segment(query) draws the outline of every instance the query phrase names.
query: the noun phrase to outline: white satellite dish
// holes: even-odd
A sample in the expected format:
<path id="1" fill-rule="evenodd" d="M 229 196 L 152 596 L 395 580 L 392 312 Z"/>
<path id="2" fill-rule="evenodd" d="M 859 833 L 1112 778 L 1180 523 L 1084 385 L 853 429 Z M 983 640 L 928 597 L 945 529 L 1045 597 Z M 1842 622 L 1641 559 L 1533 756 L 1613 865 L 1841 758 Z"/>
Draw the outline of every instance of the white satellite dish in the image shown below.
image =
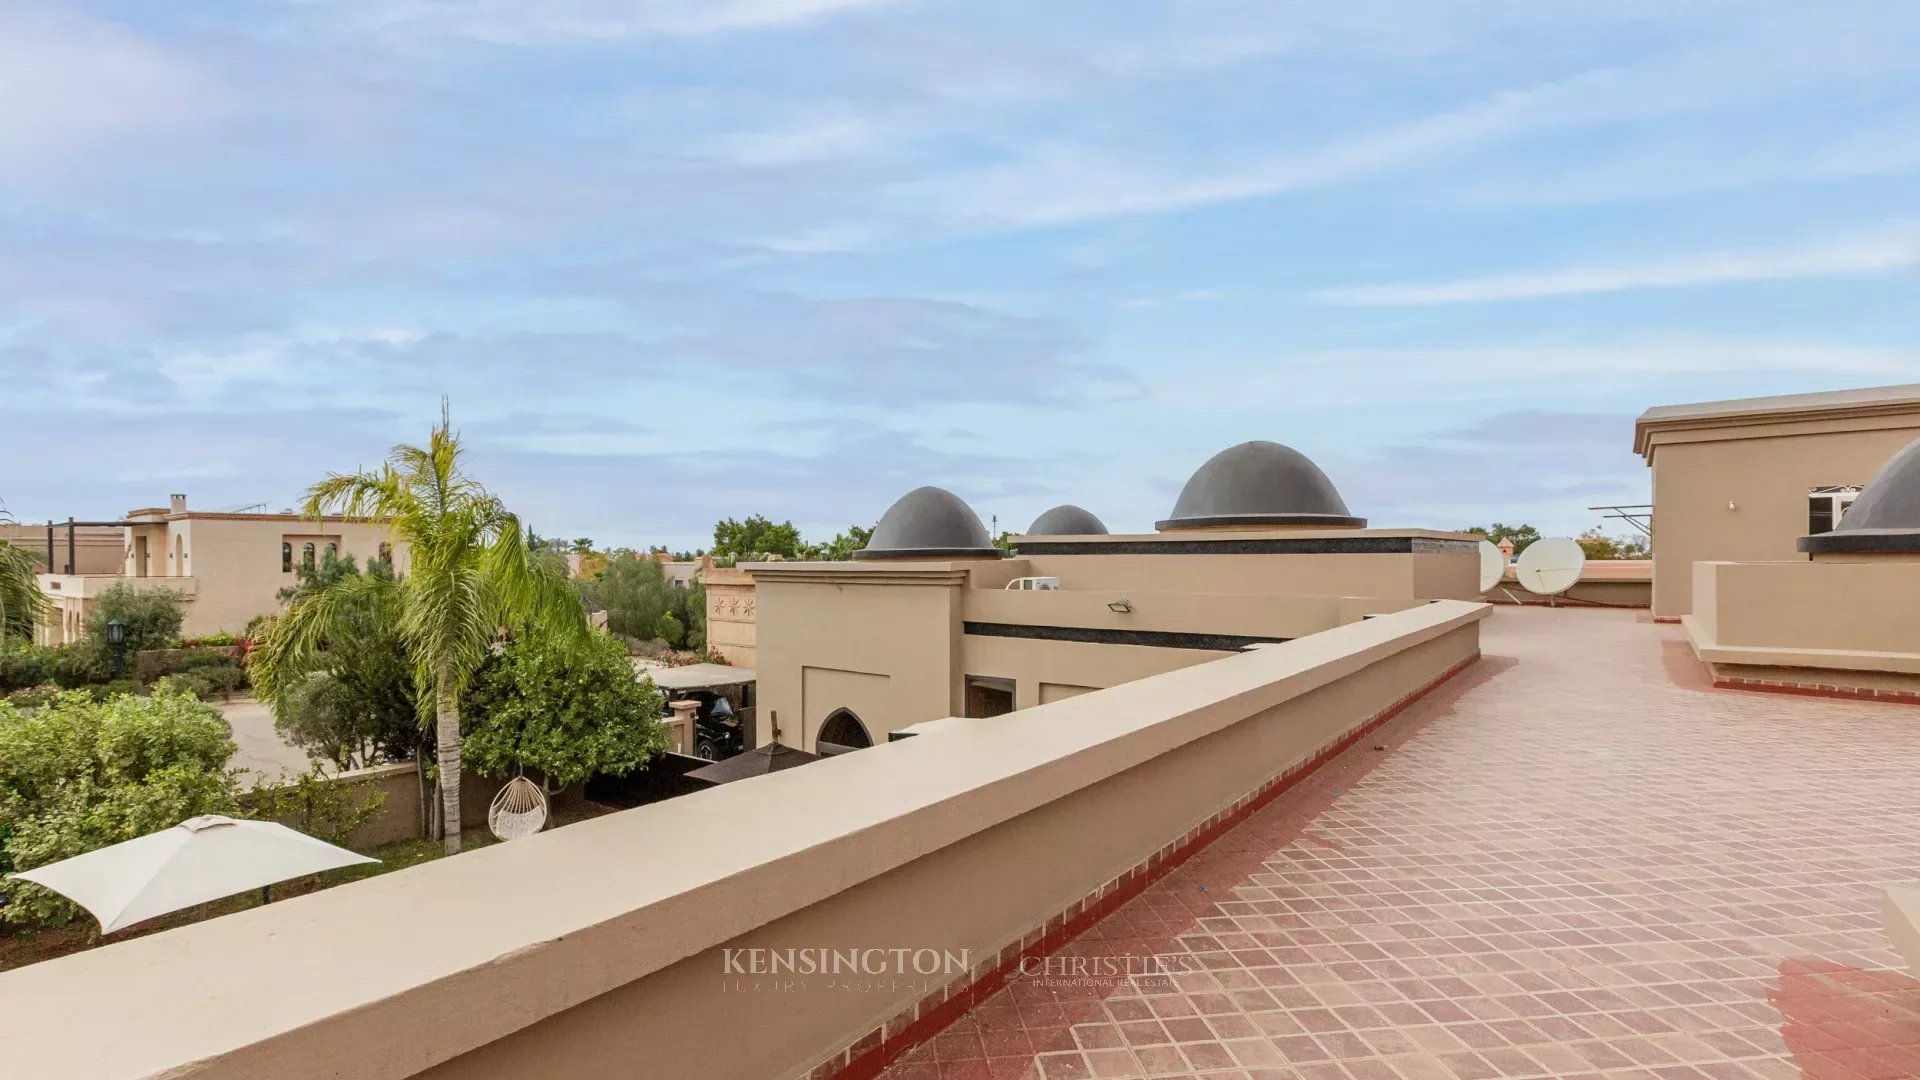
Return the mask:
<path id="1" fill-rule="evenodd" d="M 1584 551 L 1575 540 L 1563 537 L 1541 539 L 1530 545 L 1521 553 L 1515 568 L 1517 578 L 1522 586 L 1535 594 L 1551 596 L 1564 592 L 1579 580 L 1585 564 Z"/>
<path id="2" fill-rule="evenodd" d="M 1480 591 L 1484 593 L 1499 585 L 1503 578 L 1507 563 L 1504 553 L 1495 544 L 1483 539 L 1478 544 L 1478 551 L 1480 559 Z"/>

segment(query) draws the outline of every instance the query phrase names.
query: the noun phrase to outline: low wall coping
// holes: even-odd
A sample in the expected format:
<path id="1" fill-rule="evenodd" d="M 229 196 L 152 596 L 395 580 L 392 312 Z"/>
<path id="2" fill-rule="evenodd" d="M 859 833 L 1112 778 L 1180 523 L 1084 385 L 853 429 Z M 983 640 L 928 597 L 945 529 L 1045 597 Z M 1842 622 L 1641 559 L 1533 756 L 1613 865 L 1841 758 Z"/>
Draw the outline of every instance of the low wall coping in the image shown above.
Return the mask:
<path id="1" fill-rule="evenodd" d="M 580 823 L 536 836 L 0 974 L 0 1058 L 19 1076 L 62 1078 L 352 1076 L 364 1080 L 408 1077 L 1008 820 L 1485 617 L 1485 603 L 1442 600 L 1144 679 Z M 109 1018 L 110 1038 L 82 1026 L 89 1018 Z"/>

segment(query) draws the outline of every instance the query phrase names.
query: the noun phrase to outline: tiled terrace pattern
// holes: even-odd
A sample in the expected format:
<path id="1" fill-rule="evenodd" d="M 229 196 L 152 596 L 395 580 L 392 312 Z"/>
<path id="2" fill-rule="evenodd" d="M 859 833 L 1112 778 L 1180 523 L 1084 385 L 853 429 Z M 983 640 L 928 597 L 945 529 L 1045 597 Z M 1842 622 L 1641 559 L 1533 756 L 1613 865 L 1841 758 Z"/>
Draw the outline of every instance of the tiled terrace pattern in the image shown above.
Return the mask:
<path id="1" fill-rule="evenodd" d="M 1714 691 L 1674 629 L 1619 611 L 1501 609 L 1485 625 L 1484 660 L 1251 818 L 1069 945 L 1056 959 L 1166 955 L 1177 974 L 1156 980 L 1020 978 L 889 1069 L 890 1080 L 1202 1076 L 1214 1080 L 1476 1080 L 1506 1076 L 1646 1080 L 1920 1077 L 1920 984 L 1905 975 L 1879 927 L 1878 886 L 1920 880 L 1920 713 L 1911 706 Z"/>

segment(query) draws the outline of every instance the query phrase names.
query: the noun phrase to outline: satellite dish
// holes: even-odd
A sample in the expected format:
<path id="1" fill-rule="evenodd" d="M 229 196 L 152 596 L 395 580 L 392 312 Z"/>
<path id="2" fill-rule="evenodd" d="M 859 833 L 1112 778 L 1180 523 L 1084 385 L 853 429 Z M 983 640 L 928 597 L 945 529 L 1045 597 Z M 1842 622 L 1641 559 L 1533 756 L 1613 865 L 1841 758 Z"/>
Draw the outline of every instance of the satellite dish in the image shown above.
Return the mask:
<path id="1" fill-rule="evenodd" d="M 1585 564 L 1584 551 L 1576 541 L 1562 536 L 1536 541 L 1523 551 L 1516 564 L 1516 577 L 1525 588 L 1536 594 L 1551 596 L 1564 592 L 1579 580 Z"/>
<path id="2" fill-rule="evenodd" d="M 1496 545 L 1484 539 L 1477 544 L 1480 561 L 1479 579 L 1480 583 L 1480 591 L 1484 593 L 1492 589 L 1502 581 L 1507 564 L 1506 557 Z"/>

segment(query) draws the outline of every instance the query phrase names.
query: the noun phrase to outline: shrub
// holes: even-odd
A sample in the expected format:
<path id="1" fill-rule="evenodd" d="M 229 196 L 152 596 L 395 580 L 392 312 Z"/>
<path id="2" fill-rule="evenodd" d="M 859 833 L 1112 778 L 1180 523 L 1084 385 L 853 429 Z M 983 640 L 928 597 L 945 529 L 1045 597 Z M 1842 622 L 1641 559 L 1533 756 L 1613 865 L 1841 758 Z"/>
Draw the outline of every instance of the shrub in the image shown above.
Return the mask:
<path id="1" fill-rule="evenodd" d="M 79 691 L 59 694 L 41 708 L 25 709 L 0 702 L 0 874 L 36 867 L 172 826 L 192 816 L 209 813 L 238 814 L 235 778 L 225 767 L 235 748 L 219 710 L 162 687 L 149 697 L 122 695 L 98 703 Z M 59 925 L 72 919 L 80 910 L 57 894 L 25 882 L 10 881 L 0 920 L 27 926 Z"/>
<path id="2" fill-rule="evenodd" d="M 538 637 L 519 637 L 482 664 L 463 702 L 463 756 L 476 771 L 501 777 L 525 768 L 542 774 L 552 788 L 564 787 L 598 774 L 624 775 L 666 749 L 669 734 L 660 721 L 664 697 L 650 682 L 639 683 L 620 643 L 606 635 L 594 634 L 574 646 Z"/>
<path id="3" fill-rule="evenodd" d="M 304 773 L 271 787 L 254 789 L 245 799 L 254 817 L 280 822 L 303 833 L 337 845 L 346 846 L 358 830 L 374 817 L 385 803 L 386 793 L 366 784 L 344 783 L 328 776 L 317 761 Z"/>
<path id="4" fill-rule="evenodd" d="M 142 694 L 146 689 L 139 683 L 130 679 L 117 679 L 103 683 L 93 684 L 80 688 L 95 701 L 105 701 L 117 696 Z"/>
<path id="5" fill-rule="evenodd" d="M 177 649 L 153 650 L 140 653 L 134 659 L 133 674 L 140 682 L 150 682 L 167 675 L 177 675 L 209 669 L 228 667 L 240 669 L 242 664 L 238 646 L 208 646 Z"/>
<path id="6" fill-rule="evenodd" d="M 239 687 L 244 678 L 244 673 L 236 666 L 229 665 L 221 667 L 206 667 L 163 677 L 153 685 L 157 688 L 164 686 L 174 691 L 188 693 L 202 701 L 225 700 Z M 137 688 L 138 683 L 131 684 Z"/>
<path id="7" fill-rule="evenodd" d="M 2 700 L 21 709 L 41 707 L 54 699 L 62 690 L 51 682 L 40 686 L 19 689 L 9 692 Z"/>
<path id="8" fill-rule="evenodd" d="M 112 676 L 113 666 L 112 661 L 103 644 L 96 645 L 93 641 L 84 641 L 54 650 L 49 673 L 53 682 L 66 690 L 107 682 Z"/>
<path id="9" fill-rule="evenodd" d="M 109 587 L 100 594 L 85 623 L 86 635 L 101 646 L 105 647 L 108 623 L 120 620 L 126 635 L 125 646 L 129 655 L 152 649 L 165 649 L 177 638 L 183 618 L 180 595 L 172 591 L 159 588 L 141 588 L 122 582 Z"/>
<path id="10" fill-rule="evenodd" d="M 669 612 L 661 616 L 658 622 L 660 637 L 666 642 L 669 647 L 677 649 L 685 643 L 685 628 L 679 619 Z"/>
<path id="11" fill-rule="evenodd" d="M 56 650 L 34 645 L 23 645 L 10 647 L 0 646 L 0 694 L 39 686 L 51 681 Z"/>
<path id="12" fill-rule="evenodd" d="M 194 638 L 180 639 L 177 644 L 183 648 L 222 647 L 230 647 L 242 644 L 243 638 L 230 632 L 223 631 Z"/>

